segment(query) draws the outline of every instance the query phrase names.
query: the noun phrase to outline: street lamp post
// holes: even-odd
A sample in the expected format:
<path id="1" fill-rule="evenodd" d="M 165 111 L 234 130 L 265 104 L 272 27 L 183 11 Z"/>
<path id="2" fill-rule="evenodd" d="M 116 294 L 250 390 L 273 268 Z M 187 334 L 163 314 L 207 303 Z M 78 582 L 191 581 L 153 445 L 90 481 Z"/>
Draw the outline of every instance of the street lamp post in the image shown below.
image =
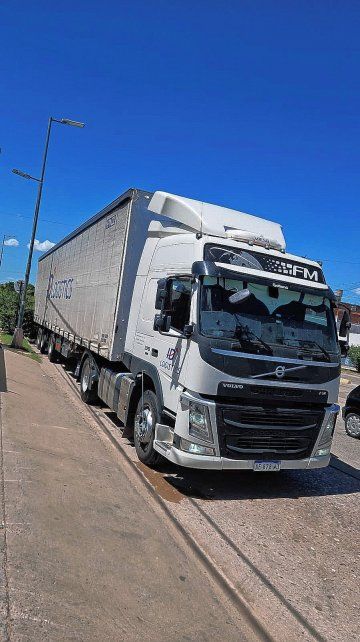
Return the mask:
<path id="1" fill-rule="evenodd" d="M 24 279 L 23 286 L 20 295 L 20 301 L 18 315 L 17 326 L 15 329 L 12 341 L 12 347 L 22 347 L 23 337 L 23 323 L 27 288 L 29 279 L 32 261 L 33 251 L 42 194 L 49 143 L 52 124 L 54 122 L 67 125 L 79 127 L 84 127 L 84 123 L 79 122 L 67 119 L 57 119 L 50 117 L 48 122 L 42 166 L 40 178 L 36 178 L 19 170 L 13 170 L 14 173 L 28 179 L 35 180 L 38 184 L 38 190 L 34 213 L 32 232 L 31 238 L 29 246 L 29 251 Z"/>

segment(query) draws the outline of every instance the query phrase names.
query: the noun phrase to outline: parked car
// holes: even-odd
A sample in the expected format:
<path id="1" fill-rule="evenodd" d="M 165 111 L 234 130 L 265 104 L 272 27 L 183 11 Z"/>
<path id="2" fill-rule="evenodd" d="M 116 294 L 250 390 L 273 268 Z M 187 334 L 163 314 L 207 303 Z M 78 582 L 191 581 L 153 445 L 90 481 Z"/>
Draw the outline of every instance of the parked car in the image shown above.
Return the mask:
<path id="1" fill-rule="evenodd" d="M 360 438 L 360 385 L 352 390 L 349 394 L 347 398 L 345 406 L 343 408 L 342 413 L 345 423 L 345 429 L 348 435 L 355 438 Z"/>

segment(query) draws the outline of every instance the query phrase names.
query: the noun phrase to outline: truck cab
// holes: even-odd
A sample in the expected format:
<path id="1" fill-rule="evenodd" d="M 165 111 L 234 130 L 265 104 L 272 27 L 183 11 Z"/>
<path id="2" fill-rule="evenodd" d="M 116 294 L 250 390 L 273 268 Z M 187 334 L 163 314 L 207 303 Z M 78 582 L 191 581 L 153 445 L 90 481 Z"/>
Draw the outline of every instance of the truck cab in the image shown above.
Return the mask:
<path id="1" fill-rule="evenodd" d="M 147 208 L 161 219 L 151 223 L 134 284 L 123 358 L 131 375 L 142 384 L 134 417 L 134 441 L 140 459 L 149 466 L 157 463 L 160 455 L 179 465 L 199 468 L 269 470 L 317 468 L 328 465 L 332 438 L 339 409 L 337 403 L 340 372 L 340 353 L 333 310 L 335 297 L 326 283 L 320 264 L 287 253 L 281 225 L 244 213 L 156 191 Z M 124 407 L 131 408 L 128 397 Z M 128 387 L 130 398 L 133 389 Z"/>

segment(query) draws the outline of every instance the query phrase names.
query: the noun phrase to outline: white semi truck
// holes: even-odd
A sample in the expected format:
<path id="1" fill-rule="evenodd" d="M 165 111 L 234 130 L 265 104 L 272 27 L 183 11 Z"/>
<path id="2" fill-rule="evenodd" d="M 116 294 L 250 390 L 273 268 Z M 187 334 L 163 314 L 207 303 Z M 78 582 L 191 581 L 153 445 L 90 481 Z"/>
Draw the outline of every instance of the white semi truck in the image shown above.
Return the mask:
<path id="1" fill-rule="evenodd" d="M 286 253 L 283 231 L 279 224 L 234 210 L 158 191 L 151 193 L 132 188 L 40 257 L 36 287 L 35 319 L 39 326 L 38 345 L 51 358 L 75 359 L 82 399 L 90 404 L 98 397 L 112 409 L 132 434 L 139 459 L 149 466 L 155 466 L 162 457 L 182 466 L 210 469 L 246 469 L 259 470 L 308 469 L 327 466 L 336 419 L 340 369 L 340 352 L 333 313 L 334 295 L 326 283 L 319 263 Z"/>

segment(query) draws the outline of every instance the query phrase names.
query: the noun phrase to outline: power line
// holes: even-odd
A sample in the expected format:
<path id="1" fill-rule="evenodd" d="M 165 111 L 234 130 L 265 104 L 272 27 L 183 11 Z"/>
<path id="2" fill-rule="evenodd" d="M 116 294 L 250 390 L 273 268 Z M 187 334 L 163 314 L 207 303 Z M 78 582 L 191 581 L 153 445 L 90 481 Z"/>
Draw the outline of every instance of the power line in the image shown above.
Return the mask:
<path id="1" fill-rule="evenodd" d="M 32 220 L 32 218 L 30 217 L 19 215 L 4 214 L 1 216 L 10 217 L 11 217 L 16 220 Z M 70 227 L 70 224 L 59 221 L 48 220 L 48 219 L 41 218 L 41 222 L 45 222 L 63 226 Z"/>

